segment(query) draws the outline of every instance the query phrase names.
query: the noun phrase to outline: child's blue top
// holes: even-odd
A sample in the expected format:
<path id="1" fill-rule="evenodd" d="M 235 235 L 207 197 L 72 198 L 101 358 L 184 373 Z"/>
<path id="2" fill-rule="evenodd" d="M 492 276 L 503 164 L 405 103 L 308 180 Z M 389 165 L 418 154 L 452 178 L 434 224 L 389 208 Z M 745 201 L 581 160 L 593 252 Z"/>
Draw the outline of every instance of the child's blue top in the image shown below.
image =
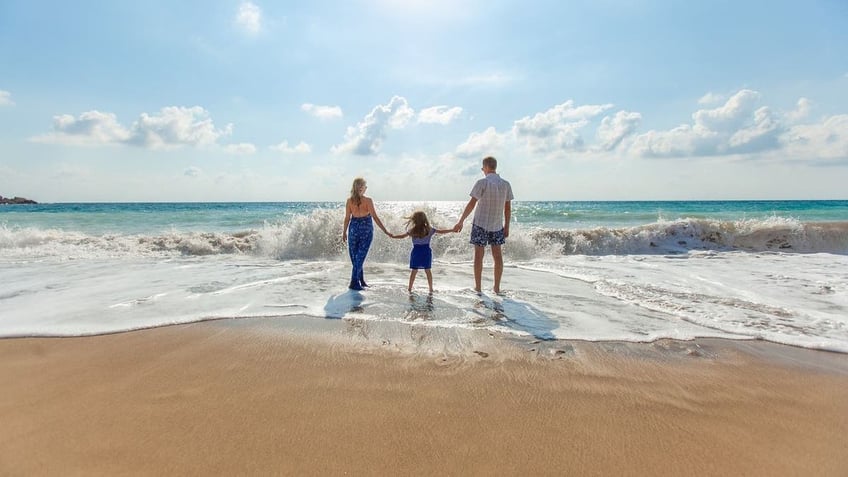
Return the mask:
<path id="1" fill-rule="evenodd" d="M 432 237 L 436 232 L 436 228 L 431 228 L 429 233 L 425 237 L 417 238 L 412 236 L 412 241 L 413 245 L 429 245 Z"/>

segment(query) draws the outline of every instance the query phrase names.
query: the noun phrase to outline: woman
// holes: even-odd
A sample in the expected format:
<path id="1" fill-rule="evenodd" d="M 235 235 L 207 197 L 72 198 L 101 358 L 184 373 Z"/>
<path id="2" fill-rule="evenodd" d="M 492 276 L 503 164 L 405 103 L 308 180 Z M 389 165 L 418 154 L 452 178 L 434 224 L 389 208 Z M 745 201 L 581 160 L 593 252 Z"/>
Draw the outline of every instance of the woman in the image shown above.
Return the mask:
<path id="1" fill-rule="evenodd" d="M 363 269 L 366 256 L 373 238 L 373 230 L 372 219 L 385 234 L 390 235 L 377 215 L 372 199 L 364 195 L 367 188 L 366 181 L 362 178 L 356 178 L 353 182 L 350 196 L 346 202 L 343 236 L 343 241 L 347 241 L 351 261 L 353 266 L 349 288 L 355 290 L 360 290 L 368 286 L 364 280 Z"/>

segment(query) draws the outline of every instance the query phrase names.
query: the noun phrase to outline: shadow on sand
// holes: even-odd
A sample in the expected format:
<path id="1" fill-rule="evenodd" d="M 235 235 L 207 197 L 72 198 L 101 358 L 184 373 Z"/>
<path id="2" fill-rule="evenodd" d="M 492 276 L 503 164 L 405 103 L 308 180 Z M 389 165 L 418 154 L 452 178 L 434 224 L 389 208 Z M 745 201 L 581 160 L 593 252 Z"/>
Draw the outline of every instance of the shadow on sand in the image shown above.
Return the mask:
<path id="1" fill-rule="evenodd" d="M 364 311 L 362 304 L 364 300 L 364 296 L 360 291 L 354 290 L 347 290 L 347 291 L 330 297 L 324 307 L 325 318 L 330 319 L 341 319 L 348 313 L 360 313 Z"/>
<path id="2" fill-rule="evenodd" d="M 489 297 L 483 293 L 475 306 L 475 312 L 498 323 L 499 325 L 530 334 L 540 340 L 553 340 L 557 338 L 552 331 L 559 327 L 559 323 L 546 315 L 536 307 L 529 303 L 515 300 L 511 298 Z M 480 310 L 487 310 L 481 314 Z"/>

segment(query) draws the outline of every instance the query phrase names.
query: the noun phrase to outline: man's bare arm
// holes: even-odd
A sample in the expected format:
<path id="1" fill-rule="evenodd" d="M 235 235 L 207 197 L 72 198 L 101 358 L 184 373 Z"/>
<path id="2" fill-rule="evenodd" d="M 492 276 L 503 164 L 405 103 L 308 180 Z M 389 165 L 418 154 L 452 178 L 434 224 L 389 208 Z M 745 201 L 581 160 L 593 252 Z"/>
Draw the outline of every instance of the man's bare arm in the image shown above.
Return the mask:
<path id="1" fill-rule="evenodd" d="M 505 220 L 504 227 L 504 236 L 505 238 L 509 236 L 510 225 L 511 217 L 511 201 L 506 201 L 504 205 L 504 216 Z"/>
<path id="2" fill-rule="evenodd" d="M 463 225 L 463 223 L 473 210 L 477 202 L 476 198 L 472 197 L 469 201 L 464 210 L 461 217 L 457 223 L 454 227 L 454 232 L 461 232 Z"/>

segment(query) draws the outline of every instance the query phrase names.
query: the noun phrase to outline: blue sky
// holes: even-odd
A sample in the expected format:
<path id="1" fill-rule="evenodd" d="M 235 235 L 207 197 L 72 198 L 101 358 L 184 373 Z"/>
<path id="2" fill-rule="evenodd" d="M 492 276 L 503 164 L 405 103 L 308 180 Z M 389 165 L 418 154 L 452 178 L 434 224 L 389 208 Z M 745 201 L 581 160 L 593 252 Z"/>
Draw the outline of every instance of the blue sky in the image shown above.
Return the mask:
<path id="1" fill-rule="evenodd" d="M 848 198 L 848 4 L 844 0 L 667 2 L 635 0 L 556 1 L 370 0 L 292 2 L 240 1 L 80 1 L 0 0 L 0 195 L 29 197 L 44 202 L 97 201 L 263 201 L 344 200 L 354 177 L 364 175 L 376 200 L 465 200 L 485 155 L 499 158 L 499 173 L 512 182 L 517 200 L 777 199 Z"/>

